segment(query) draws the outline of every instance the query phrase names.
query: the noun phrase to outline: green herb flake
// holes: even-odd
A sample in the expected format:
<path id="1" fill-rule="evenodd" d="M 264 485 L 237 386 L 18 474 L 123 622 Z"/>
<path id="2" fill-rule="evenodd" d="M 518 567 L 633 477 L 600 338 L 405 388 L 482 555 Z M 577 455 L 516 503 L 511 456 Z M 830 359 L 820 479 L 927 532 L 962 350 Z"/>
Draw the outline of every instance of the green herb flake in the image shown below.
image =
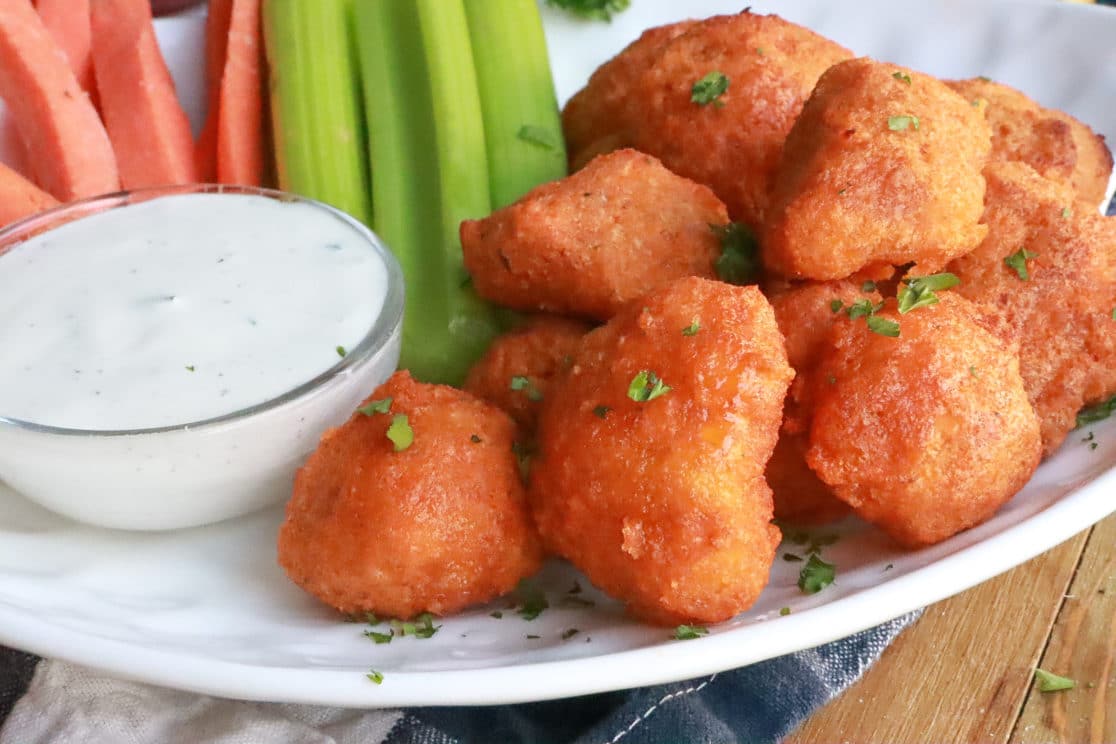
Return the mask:
<path id="1" fill-rule="evenodd" d="M 870 293 L 876 291 L 877 287 L 875 282 L 871 280 L 868 280 L 862 283 L 861 288 L 862 293 Z"/>
<path id="2" fill-rule="evenodd" d="M 1036 253 L 1031 252 L 1024 248 L 1020 248 L 1018 251 L 1004 258 L 1004 264 L 1009 268 L 1015 271 L 1020 280 L 1027 281 L 1031 279 L 1027 263 L 1027 259 L 1032 259 L 1037 257 Z"/>
<path id="3" fill-rule="evenodd" d="M 676 640 L 690 640 L 699 638 L 708 635 L 708 629 L 702 626 L 682 624 L 678 626 L 675 630 L 673 638 Z"/>
<path id="4" fill-rule="evenodd" d="M 1062 218 L 1068 218 L 1072 216 L 1072 210 L 1069 206 L 1062 209 L 1061 214 Z"/>
<path id="5" fill-rule="evenodd" d="M 394 636 L 394 631 L 390 629 L 387 633 L 383 633 L 369 630 L 363 633 L 364 636 L 372 640 L 377 644 L 386 644 L 391 642 Z"/>
<path id="6" fill-rule="evenodd" d="M 549 607 L 545 594 L 535 586 L 522 579 L 515 592 L 519 600 L 519 606 L 516 611 L 524 620 L 533 621 L 545 610 Z"/>
<path id="7" fill-rule="evenodd" d="M 655 372 L 648 370 L 642 370 L 634 377 L 629 386 L 628 397 L 632 400 L 638 402 L 648 402 L 666 394 L 673 389 L 664 383 Z"/>
<path id="8" fill-rule="evenodd" d="M 888 563 L 883 569 L 885 572 L 890 570 L 893 569 L 894 565 L 893 563 Z"/>
<path id="9" fill-rule="evenodd" d="M 397 414 L 394 415 L 386 433 L 387 438 L 393 443 L 394 451 L 399 452 L 408 449 L 412 444 L 414 440 L 414 433 L 406 414 Z"/>
<path id="10" fill-rule="evenodd" d="M 520 140 L 545 150 L 553 152 L 559 152 L 561 147 L 561 143 L 556 134 L 550 130 L 537 126 L 525 124 L 519 128 L 516 136 Z"/>
<path id="11" fill-rule="evenodd" d="M 875 313 L 878 308 L 868 299 L 860 299 L 847 307 L 846 312 L 849 318 L 854 320 L 861 317 L 868 317 Z"/>
<path id="12" fill-rule="evenodd" d="M 498 610 L 490 613 L 490 617 L 492 617 L 496 619 L 502 619 L 503 617 L 503 612 Z"/>
<path id="13" fill-rule="evenodd" d="M 870 331 L 879 335 L 892 338 L 896 338 L 900 336 L 900 327 L 898 322 L 880 316 L 872 315 L 866 319 L 867 326 Z"/>
<path id="14" fill-rule="evenodd" d="M 704 106 L 713 103 L 719 107 L 725 104 L 719 99 L 729 88 L 729 79 L 722 73 L 718 71 L 711 71 L 693 84 L 691 91 L 691 102 Z"/>
<path id="15" fill-rule="evenodd" d="M 185 369 L 190 372 L 195 372 L 196 370 L 195 366 L 193 365 L 187 365 L 186 364 Z"/>
<path id="16" fill-rule="evenodd" d="M 698 318 L 692 318 L 692 323 L 681 331 L 684 336 L 695 336 L 699 331 L 701 327 Z"/>
<path id="17" fill-rule="evenodd" d="M 979 75 L 978 79 L 983 82 L 992 82 L 992 80 L 990 77 L 983 75 Z"/>
<path id="18" fill-rule="evenodd" d="M 1089 424 L 1095 423 L 1109 418 L 1116 409 L 1116 396 L 1107 400 L 1084 408 L 1078 412 L 1076 419 L 1076 427 L 1080 428 Z"/>
<path id="19" fill-rule="evenodd" d="M 542 392 L 538 390 L 528 377 L 524 376 L 512 376 L 509 387 L 513 391 L 517 391 L 524 392 L 526 396 L 530 401 L 537 402 L 542 400 L 543 396 Z"/>
<path id="20" fill-rule="evenodd" d="M 613 15 L 626 10 L 630 4 L 630 0 L 547 0 L 547 4 L 553 7 L 559 8 L 588 20 L 595 20 L 610 22 Z"/>
<path id="21" fill-rule="evenodd" d="M 717 259 L 714 267 L 719 280 L 736 285 L 745 285 L 757 283 L 759 276 L 760 266 L 758 241 L 753 231 L 742 223 L 733 222 L 726 225 L 710 225 L 720 242 L 721 254 Z"/>
<path id="22" fill-rule="evenodd" d="M 366 405 L 357 409 L 358 412 L 366 416 L 371 416 L 377 414 L 385 414 L 389 412 L 393 401 L 393 397 L 388 397 L 383 399 L 371 401 Z"/>
<path id="23" fill-rule="evenodd" d="M 831 312 L 835 314 L 839 312 L 842 308 L 844 304 L 841 299 L 834 299 L 830 301 L 829 305 Z"/>
<path id="24" fill-rule="evenodd" d="M 835 574 L 835 566 L 822 560 L 815 554 L 811 554 L 807 563 L 801 570 L 798 582 L 798 586 L 804 594 L 815 594 L 834 582 Z"/>
<path id="25" fill-rule="evenodd" d="M 382 684 L 384 679 L 384 675 L 380 672 L 373 669 L 368 672 L 366 676 L 369 680 L 378 685 Z"/>
<path id="26" fill-rule="evenodd" d="M 783 554 L 783 560 L 787 562 L 800 562 L 804 560 L 803 558 L 795 554 L 787 552 Z"/>
<path id="27" fill-rule="evenodd" d="M 563 641 L 568 640 L 580 633 L 579 629 L 575 628 L 570 628 L 565 631 L 561 634 L 561 638 Z"/>
<path id="28" fill-rule="evenodd" d="M 790 615 L 792 611 L 790 607 L 784 606 L 779 611 L 780 616 L 785 616 Z"/>
<path id="29" fill-rule="evenodd" d="M 482 443 L 482 439 L 479 435 L 475 434 L 474 434 L 470 436 L 470 441 L 473 443 Z"/>
<path id="30" fill-rule="evenodd" d="M 529 640 L 536 640 L 541 638 L 541 636 L 537 635 L 529 634 L 524 637 Z"/>
<path id="31" fill-rule="evenodd" d="M 920 121 L 917 116 L 909 115 L 904 115 L 900 116 L 892 116 L 888 118 L 888 128 L 892 131 L 903 131 L 909 128 L 917 131 L 920 127 Z"/>
<path id="32" fill-rule="evenodd" d="M 611 410 L 609 406 L 599 405 L 593 408 L 593 414 L 599 418 L 604 419 Z"/>
<path id="33" fill-rule="evenodd" d="M 335 350 L 339 357 L 343 358 L 347 355 L 347 351 L 344 346 L 338 345 Z"/>
<path id="34" fill-rule="evenodd" d="M 1110 313 L 1110 317 L 1114 320 L 1116 320 L 1116 307 L 1114 307 Z"/>
<path id="35" fill-rule="evenodd" d="M 956 275 L 948 272 L 919 277 L 911 277 L 903 280 L 903 284 L 897 295 L 899 314 L 905 314 L 917 309 L 936 304 L 941 300 L 935 292 L 951 289 L 961 283 Z"/>
<path id="36" fill-rule="evenodd" d="M 912 85 L 912 81 L 911 77 L 907 74 L 901 71 L 898 71 L 892 74 L 893 78 L 902 82 L 908 85 Z"/>
<path id="37" fill-rule="evenodd" d="M 1039 686 L 1040 692 L 1054 692 L 1072 689 L 1076 686 L 1075 680 L 1054 674 L 1040 668 L 1036 668 L 1034 674 Z"/>
<path id="38" fill-rule="evenodd" d="M 416 638 L 423 639 L 428 639 L 432 637 L 441 629 L 441 625 L 436 626 L 433 624 L 434 616 L 428 612 L 421 614 L 415 618 L 415 626 L 413 634 Z"/>

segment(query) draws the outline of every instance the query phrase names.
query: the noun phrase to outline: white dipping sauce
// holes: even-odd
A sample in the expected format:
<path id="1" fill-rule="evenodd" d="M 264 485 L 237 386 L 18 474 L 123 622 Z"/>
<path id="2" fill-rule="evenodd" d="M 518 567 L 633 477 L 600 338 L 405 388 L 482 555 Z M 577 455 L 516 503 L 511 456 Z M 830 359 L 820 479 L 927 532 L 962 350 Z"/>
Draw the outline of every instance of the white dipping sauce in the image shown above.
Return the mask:
<path id="1" fill-rule="evenodd" d="M 274 399 L 330 369 L 364 338 L 380 313 L 386 293 L 387 270 L 359 231 L 316 205 L 239 194 L 186 194 L 162 197 L 92 215 L 31 238 L 0 257 L 0 416 L 55 427 L 104 430 L 151 428 L 203 421 Z"/>

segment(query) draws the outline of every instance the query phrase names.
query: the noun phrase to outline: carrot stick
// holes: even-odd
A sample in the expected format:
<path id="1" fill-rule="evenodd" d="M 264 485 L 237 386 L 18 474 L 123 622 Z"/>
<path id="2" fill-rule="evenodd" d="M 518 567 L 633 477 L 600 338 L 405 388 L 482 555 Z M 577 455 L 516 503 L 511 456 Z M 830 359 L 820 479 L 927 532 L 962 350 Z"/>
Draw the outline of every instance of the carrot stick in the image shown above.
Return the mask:
<path id="1" fill-rule="evenodd" d="M 195 158 L 199 179 L 206 182 L 217 181 L 217 145 L 221 83 L 225 68 L 226 55 L 233 4 L 232 0 L 210 0 L 206 20 L 205 57 L 205 68 L 207 99 L 206 118 L 195 149 Z"/>
<path id="2" fill-rule="evenodd" d="M 58 201 L 26 179 L 16 171 L 0 163 L 0 226 L 4 226 L 22 218 L 38 212 L 59 205 Z"/>
<path id="3" fill-rule="evenodd" d="M 81 88 L 62 51 L 50 35 L 28 0 L 0 0 L 0 93 L 14 118 L 26 151 L 33 156 L 32 175 L 39 186 L 63 202 L 119 189 L 119 175 L 111 144 L 95 108 Z"/>
<path id="4" fill-rule="evenodd" d="M 261 185 L 264 167 L 262 65 L 263 67 L 260 18 L 260 0 L 233 0 L 218 111 L 217 158 L 217 178 L 218 182 L 246 185 Z"/>
<path id="5" fill-rule="evenodd" d="M 177 98 L 174 84 L 158 46 L 148 0 L 91 0 L 92 53 L 97 87 L 108 132 L 119 163 L 122 183 L 126 189 L 197 182 L 197 173 L 194 158 L 194 144 L 188 119 Z"/>
<path id="6" fill-rule="evenodd" d="M 95 84 L 91 53 L 91 34 L 89 18 L 89 0 L 37 0 L 36 7 L 45 27 L 57 43 L 63 50 L 79 84 L 89 95 L 95 95 Z"/>

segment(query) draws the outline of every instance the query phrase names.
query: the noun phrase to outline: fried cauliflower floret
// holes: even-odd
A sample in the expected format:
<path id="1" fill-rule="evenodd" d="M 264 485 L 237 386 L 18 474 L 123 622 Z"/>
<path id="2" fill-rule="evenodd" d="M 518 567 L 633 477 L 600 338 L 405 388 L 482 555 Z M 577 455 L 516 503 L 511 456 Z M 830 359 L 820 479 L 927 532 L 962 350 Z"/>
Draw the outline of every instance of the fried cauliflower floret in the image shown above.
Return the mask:
<path id="1" fill-rule="evenodd" d="M 1096 207 L 1103 200 L 1113 165 L 1112 156 L 1102 137 L 1078 120 L 1060 111 L 1043 108 L 1017 89 L 983 78 L 946 82 L 950 87 L 974 105 L 983 106 L 992 131 L 991 162 L 1023 162 L 1035 169 L 1042 176 L 1071 186 L 1079 199 Z"/>
<path id="2" fill-rule="evenodd" d="M 691 20 L 648 29 L 616 56 L 598 68 L 591 76 L 586 86 L 567 102 L 562 112 L 562 122 L 572 169 L 580 168 L 596 156 L 619 148 L 632 146 L 631 122 L 636 121 L 630 111 L 630 95 L 642 73 L 667 42 L 683 33 L 698 22 Z"/>
<path id="3" fill-rule="evenodd" d="M 622 150 L 594 159 L 586 168 L 566 178 L 537 187 L 519 201 L 481 220 L 463 222 L 460 229 L 465 264 L 481 297 L 518 310 L 551 312 L 607 320 L 625 303 L 674 279 L 689 276 L 712 277 L 721 242 L 710 225 L 724 225 L 728 220 L 724 205 L 705 187 L 669 172 L 656 158 L 631 150 Z"/>
<path id="4" fill-rule="evenodd" d="M 540 421 L 538 451 L 530 476 L 530 497 L 535 518 L 547 547 L 573 562 L 593 583 L 624 602 L 633 615 L 655 623 L 715 622 L 727 619 L 751 606 L 766 584 L 780 533 L 772 524 L 772 496 L 762 474 L 777 437 L 783 399 L 792 375 L 771 308 L 758 290 L 689 277 L 669 284 L 626 308 L 604 326 L 585 336 L 573 366 L 544 405 Z"/>
<path id="5" fill-rule="evenodd" d="M 783 422 L 778 442 L 766 470 L 766 479 L 773 492 L 776 518 L 798 524 L 821 524 L 839 519 L 849 512 L 849 507 L 834 496 L 828 486 L 821 482 L 805 462 L 807 435 L 811 413 L 809 381 L 813 378 L 818 358 L 828 342 L 831 325 L 847 318 L 846 309 L 861 300 L 876 304 L 881 299 L 872 282 L 859 284 L 847 281 L 796 284 L 769 295 L 778 325 L 785 338 L 788 360 L 796 375 L 785 402 Z"/>
<path id="6" fill-rule="evenodd" d="M 981 173 L 990 151 L 990 130 L 980 111 L 936 79 L 897 66 L 862 58 L 833 65 L 821 78 L 786 140 L 761 241 L 765 267 L 788 278 L 841 279 L 871 264 L 918 264 L 923 275 L 940 270 L 949 260 L 973 250 L 987 231 L 978 223 L 983 209 L 984 183 Z"/>
<path id="7" fill-rule="evenodd" d="M 1052 455 L 1075 424 L 1077 411 L 1085 405 L 1103 400 L 1116 393 L 1116 322 L 1112 315 L 1116 302 L 1116 220 L 1099 216 L 1088 203 L 1075 203 L 1072 190 L 1043 178 L 1022 163 L 995 163 L 985 169 L 988 186 L 987 205 L 983 220 L 989 229 L 988 237 L 970 254 L 952 263 L 949 270 L 962 280 L 956 291 L 978 303 L 995 321 L 996 332 L 1003 340 L 1019 342 L 1020 367 L 1025 387 L 1041 423 L 1044 452 Z"/>
<path id="8" fill-rule="evenodd" d="M 537 571 L 542 559 L 541 545 L 530 519 L 512 445 L 516 425 L 498 408 L 453 388 L 414 382 L 406 372 L 397 372 L 363 404 L 391 408 L 387 413 L 357 411 L 344 426 L 325 432 L 319 446 L 298 473 L 278 540 L 279 563 L 295 583 L 328 605 L 346 613 L 374 612 L 378 615 L 407 618 L 423 612 L 445 615 L 513 590 L 519 580 Z M 408 425 L 414 437 L 410 444 L 398 436 Z"/>
<path id="9" fill-rule="evenodd" d="M 709 186 L 727 206 L 731 217 L 755 229 L 761 224 L 769 190 L 786 135 L 821 74 L 832 65 L 853 55 L 850 51 L 805 28 L 771 15 L 745 13 L 704 19 L 662 46 L 637 82 L 629 88 L 626 119 L 632 145 L 661 159 L 670 170 Z M 727 79 L 728 89 L 713 101 L 704 104 L 694 101 L 694 85 L 711 73 L 721 73 Z"/>
<path id="10" fill-rule="evenodd" d="M 830 347 L 823 353 L 813 385 L 814 405 L 806 457 L 811 469 L 863 518 L 879 526 L 899 543 L 912 548 L 936 543 L 987 519 L 1025 484 L 1039 463 L 1041 451 L 1038 422 L 1027 398 L 1017 360 L 1010 347 L 975 321 L 977 309 L 958 295 L 943 291 L 939 303 L 899 315 L 891 299 L 877 316 L 900 323 L 900 336 L 895 338 L 871 332 L 863 318 L 834 324 Z"/>
<path id="11" fill-rule="evenodd" d="M 517 328 L 496 338 L 482 357 L 471 368 L 464 384 L 464 390 L 499 407 L 510 415 L 528 436 L 534 431 L 540 406 L 550 392 L 555 378 L 572 364 L 573 356 L 583 335 L 590 330 L 590 326 L 582 322 L 557 316 L 536 316 Z"/>

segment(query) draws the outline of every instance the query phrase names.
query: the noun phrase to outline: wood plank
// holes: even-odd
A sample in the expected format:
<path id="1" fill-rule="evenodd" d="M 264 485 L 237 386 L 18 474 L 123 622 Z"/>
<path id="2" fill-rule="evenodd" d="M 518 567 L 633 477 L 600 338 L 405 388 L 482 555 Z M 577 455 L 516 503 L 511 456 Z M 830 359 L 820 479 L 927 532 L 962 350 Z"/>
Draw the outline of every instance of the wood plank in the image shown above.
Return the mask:
<path id="1" fill-rule="evenodd" d="M 1079 567 L 1053 629 L 1048 645 L 1039 665 L 1045 670 L 1075 679 L 1078 685 L 1074 690 L 1055 693 L 1042 693 L 1032 686 L 1011 742 L 1116 742 L 1116 592 L 1116 517 L 1109 517 L 1095 528 L 1087 544 Z"/>
<path id="2" fill-rule="evenodd" d="M 1031 684 L 1032 675 L 1084 547 L 1089 532 L 1084 532 L 1029 562 L 968 591 L 927 608 L 922 617 L 893 643 L 873 668 L 845 694 L 807 720 L 803 726 L 786 740 L 786 744 L 829 744 L 836 741 L 911 742 L 1007 742 Z"/>

